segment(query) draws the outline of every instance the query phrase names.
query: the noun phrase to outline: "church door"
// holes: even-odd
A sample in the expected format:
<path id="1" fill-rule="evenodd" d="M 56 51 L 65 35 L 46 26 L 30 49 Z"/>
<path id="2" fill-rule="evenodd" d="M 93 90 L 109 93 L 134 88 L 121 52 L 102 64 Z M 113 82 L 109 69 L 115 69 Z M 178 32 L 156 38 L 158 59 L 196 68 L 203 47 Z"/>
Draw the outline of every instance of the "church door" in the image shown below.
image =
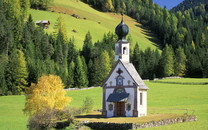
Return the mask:
<path id="1" fill-rule="evenodd" d="M 117 102 L 117 116 L 125 116 L 125 103 L 123 102 Z"/>

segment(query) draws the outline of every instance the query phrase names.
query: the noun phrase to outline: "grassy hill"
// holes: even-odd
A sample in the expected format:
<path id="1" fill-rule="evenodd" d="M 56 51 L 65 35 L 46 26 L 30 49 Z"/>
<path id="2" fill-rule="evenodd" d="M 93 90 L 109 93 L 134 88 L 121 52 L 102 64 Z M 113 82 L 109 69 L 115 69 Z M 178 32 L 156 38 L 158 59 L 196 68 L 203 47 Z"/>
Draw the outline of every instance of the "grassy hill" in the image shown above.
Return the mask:
<path id="1" fill-rule="evenodd" d="M 30 12 L 32 14 L 33 18 L 34 21 L 41 20 L 49 20 L 51 24 L 48 30 L 45 30 L 49 33 L 52 33 L 57 18 L 61 15 L 64 19 L 68 35 L 69 38 L 74 37 L 75 38 L 75 42 L 77 47 L 80 48 L 82 47 L 85 36 L 85 34 L 89 31 L 91 32 L 93 40 L 94 43 L 98 40 L 102 40 L 104 33 L 113 32 L 115 32 L 115 27 L 120 23 L 121 19 L 121 18 L 120 14 L 110 13 L 106 13 L 100 12 L 92 8 L 88 5 L 78 0 L 54 0 L 54 2 L 51 6 L 49 10 L 50 11 L 45 11 L 35 10 L 31 9 Z M 146 49 L 144 48 L 150 47 L 155 50 L 158 41 L 154 34 L 152 33 L 148 30 L 143 28 L 141 24 L 138 23 L 133 19 L 127 16 L 124 16 L 124 20 L 127 25 L 128 25 L 130 29 L 130 33 L 133 39 L 133 46 L 137 41 L 139 44 L 141 49 Z M 77 19 L 74 17 L 70 15 L 75 14 L 81 18 Z M 77 33 L 72 31 L 75 30 L 77 31 Z"/>
<path id="2" fill-rule="evenodd" d="M 182 129 L 193 130 L 198 129 L 196 130 L 207 129 L 208 127 L 208 99 L 207 95 L 208 91 L 208 85 L 184 85 L 183 82 L 189 83 L 196 82 L 198 83 L 202 81 L 207 83 L 208 79 L 198 79 L 200 80 L 195 79 L 177 79 L 178 83 L 181 80 L 182 84 L 177 84 L 177 85 L 169 83 L 163 83 L 145 82 L 150 89 L 148 92 L 148 116 L 151 112 L 152 108 L 173 109 L 182 109 L 180 108 L 186 109 L 195 110 L 195 114 L 198 118 L 198 122 L 192 122 L 182 123 L 165 126 L 150 128 L 147 129 L 165 129 L 177 130 Z M 27 117 L 23 114 L 22 109 L 24 108 L 25 96 L 0 96 L 0 130 L 11 129 L 21 130 L 26 129 Z M 86 96 L 91 96 L 95 103 L 94 105 L 94 109 L 101 109 L 102 105 L 102 88 L 94 88 L 87 90 L 79 90 L 71 91 L 67 92 L 67 96 L 72 97 L 72 101 L 69 106 L 81 107 Z M 158 110 L 157 113 L 163 113 L 165 110 Z M 169 82 L 174 82 L 176 79 L 170 79 Z M 169 112 L 168 110 L 164 112 Z"/>

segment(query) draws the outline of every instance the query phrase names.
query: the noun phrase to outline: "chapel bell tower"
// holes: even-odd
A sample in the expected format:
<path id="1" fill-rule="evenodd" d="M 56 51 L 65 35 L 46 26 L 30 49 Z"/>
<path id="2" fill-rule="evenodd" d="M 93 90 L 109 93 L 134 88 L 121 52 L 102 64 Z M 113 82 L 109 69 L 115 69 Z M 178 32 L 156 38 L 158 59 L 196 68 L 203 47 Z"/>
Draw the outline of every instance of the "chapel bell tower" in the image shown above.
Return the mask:
<path id="1" fill-rule="evenodd" d="M 115 61 L 117 62 L 119 59 L 124 62 L 129 62 L 130 56 L 129 42 L 126 39 L 127 34 L 128 36 L 129 31 L 129 27 L 124 23 L 123 18 L 123 13 L 122 15 L 122 20 L 120 24 L 116 27 L 115 31 L 118 36 L 118 40 L 116 44 L 115 45 Z"/>

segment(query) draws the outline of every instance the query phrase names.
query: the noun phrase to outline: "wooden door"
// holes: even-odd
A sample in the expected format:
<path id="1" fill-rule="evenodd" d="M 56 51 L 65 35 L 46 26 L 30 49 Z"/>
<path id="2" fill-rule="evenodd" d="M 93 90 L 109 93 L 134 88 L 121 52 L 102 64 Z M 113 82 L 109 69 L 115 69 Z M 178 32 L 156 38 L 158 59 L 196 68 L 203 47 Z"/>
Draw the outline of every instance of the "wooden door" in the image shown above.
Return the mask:
<path id="1" fill-rule="evenodd" d="M 125 103 L 123 102 L 117 102 L 117 116 L 125 116 Z"/>

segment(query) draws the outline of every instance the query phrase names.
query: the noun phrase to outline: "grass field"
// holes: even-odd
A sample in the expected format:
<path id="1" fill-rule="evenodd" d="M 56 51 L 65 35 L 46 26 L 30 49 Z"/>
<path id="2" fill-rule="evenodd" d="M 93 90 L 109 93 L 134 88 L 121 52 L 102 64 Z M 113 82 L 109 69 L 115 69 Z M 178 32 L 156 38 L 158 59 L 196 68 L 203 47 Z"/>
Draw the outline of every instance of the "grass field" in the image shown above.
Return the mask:
<path id="1" fill-rule="evenodd" d="M 168 79 L 157 80 L 152 82 L 160 82 L 163 83 L 161 82 L 168 83 L 172 83 L 187 84 L 208 84 L 208 78 L 180 78 L 172 79 L 166 78 Z"/>
<path id="2" fill-rule="evenodd" d="M 87 32 L 90 31 L 94 42 L 98 40 L 102 40 L 104 33 L 113 32 L 115 32 L 115 27 L 120 23 L 121 19 L 121 18 L 120 14 L 110 13 L 103 13 L 96 10 L 92 8 L 88 5 L 82 2 L 75 0 L 54 0 L 54 4 L 51 6 L 50 11 L 45 11 L 35 10 L 31 9 L 30 12 L 32 14 L 33 18 L 34 21 L 41 20 L 49 20 L 51 24 L 48 30 L 45 30 L 49 33 L 52 33 L 56 21 L 59 16 L 63 16 L 64 20 L 69 38 L 74 37 L 77 48 L 81 48 L 83 44 L 84 39 Z M 139 44 L 141 49 L 146 49 L 144 48 L 150 47 L 153 49 L 157 48 L 155 47 L 156 43 L 159 43 L 157 39 L 154 34 L 149 31 L 145 29 L 143 29 L 142 25 L 138 23 L 133 19 L 127 16 L 124 16 L 124 20 L 127 25 L 128 25 L 130 29 L 130 33 L 133 39 L 133 46 L 137 41 Z M 77 19 L 76 18 L 71 16 L 72 14 L 76 14 L 81 18 Z M 78 32 L 76 33 L 71 30 L 75 30 Z M 86 18 L 86 20 L 83 19 Z"/>
<path id="3" fill-rule="evenodd" d="M 208 85 L 195 85 L 173 84 L 163 83 L 145 82 L 150 89 L 148 92 L 148 112 L 150 112 L 152 108 L 177 109 L 181 108 L 186 109 L 195 110 L 195 114 L 198 118 L 198 122 L 192 122 L 176 124 L 165 126 L 150 128 L 146 129 L 164 129 L 164 130 L 168 129 L 172 130 L 172 129 L 176 130 L 180 129 L 181 130 L 187 129 L 188 130 L 204 130 L 208 129 Z M 7 129 L 11 130 L 16 129 L 22 130 L 26 129 L 27 117 L 23 115 L 22 110 L 24 106 L 25 98 L 24 96 L 4 96 L 0 98 L 0 130 L 7 130 Z M 93 109 L 101 109 L 102 99 L 102 88 L 94 88 L 94 89 L 74 91 L 67 92 L 68 96 L 72 97 L 72 103 L 71 101 L 70 106 L 81 107 L 85 98 L 85 97 L 89 96 L 93 98 L 95 104 Z M 194 82 L 192 81 L 198 82 L 197 79 L 177 79 L 178 82 L 182 81 L 187 82 Z M 169 80 L 175 81 L 176 79 Z M 200 81 L 205 79 L 199 79 Z M 163 111 L 160 112 L 163 113 Z"/>

